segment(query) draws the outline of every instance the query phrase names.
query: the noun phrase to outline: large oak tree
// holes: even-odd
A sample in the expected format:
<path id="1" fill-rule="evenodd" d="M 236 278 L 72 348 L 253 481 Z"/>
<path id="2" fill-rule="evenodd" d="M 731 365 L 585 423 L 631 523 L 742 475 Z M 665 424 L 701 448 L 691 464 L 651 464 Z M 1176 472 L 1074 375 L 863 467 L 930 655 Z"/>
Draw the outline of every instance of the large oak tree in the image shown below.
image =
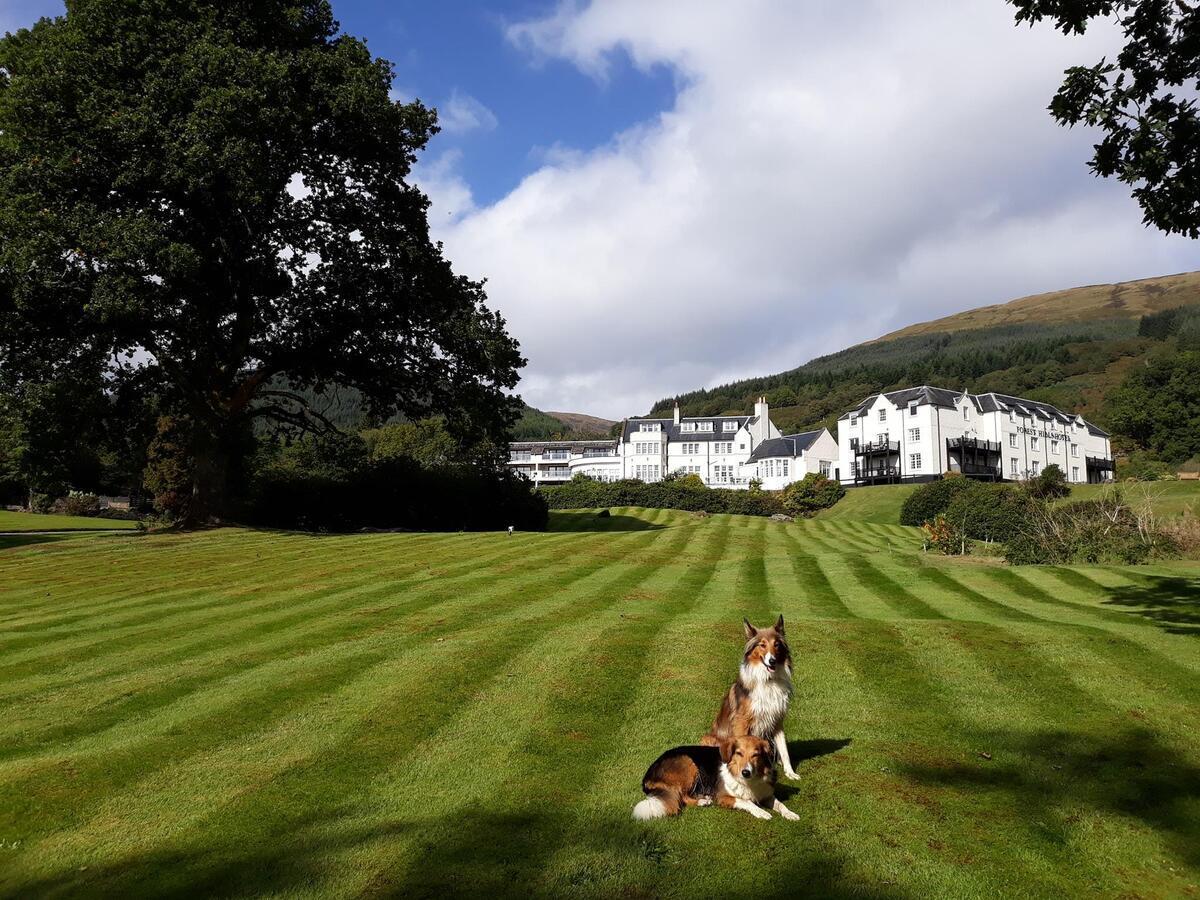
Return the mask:
<path id="1" fill-rule="evenodd" d="M 517 413 L 509 394 L 523 361 L 501 318 L 486 307 L 482 284 L 455 274 L 427 229 L 427 199 L 409 178 L 418 153 L 437 129 L 434 110 L 390 99 L 391 65 L 370 55 L 364 42 L 341 33 L 325 0 L 68 0 L 66 13 L 0 39 L 0 388 L 18 404 L 62 381 L 114 397 L 143 396 L 190 424 L 191 519 L 220 514 L 231 447 L 253 418 L 264 417 L 307 428 L 318 424 L 297 392 L 333 383 L 357 387 L 377 415 L 442 413 L 463 440 L 500 437 Z"/>

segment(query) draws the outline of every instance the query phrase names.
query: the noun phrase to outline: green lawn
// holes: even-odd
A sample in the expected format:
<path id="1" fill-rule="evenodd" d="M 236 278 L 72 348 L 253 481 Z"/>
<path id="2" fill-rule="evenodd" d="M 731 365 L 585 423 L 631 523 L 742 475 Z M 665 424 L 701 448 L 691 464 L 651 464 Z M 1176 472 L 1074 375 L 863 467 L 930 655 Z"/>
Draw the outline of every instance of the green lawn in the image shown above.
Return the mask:
<path id="1" fill-rule="evenodd" d="M 122 530 L 135 528 L 136 523 L 132 521 L 48 514 L 35 514 L 0 510 L 0 532 L 59 531 L 84 530 Z"/>
<path id="2" fill-rule="evenodd" d="M 15 539 L 0 556 L 0 896 L 423 896 L 447 891 L 479 896 L 866 896 L 870 897 L 1195 896 L 1200 889 L 1200 567 L 1012 569 L 921 556 L 912 529 L 837 519 L 782 525 L 765 519 L 614 509 L 612 519 L 558 512 L 550 534 L 383 534 L 328 537 L 229 529 L 200 533 Z M 786 614 L 799 684 L 787 726 L 801 779 L 785 793 L 800 822 L 764 821 L 717 809 L 692 809 L 682 819 L 637 825 L 630 818 L 644 769 L 662 749 L 700 737 L 739 661 L 741 615 L 762 622 Z"/>
<path id="3" fill-rule="evenodd" d="M 885 485 L 848 488 L 843 498 L 834 506 L 819 513 L 818 518 L 834 520 L 848 520 L 880 524 L 896 524 L 899 520 L 901 506 L 908 495 L 916 489 L 917 485 Z"/>
<path id="4" fill-rule="evenodd" d="M 1119 486 L 1128 501 L 1137 503 L 1146 498 L 1151 502 L 1157 515 L 1161 517 L 1170 517 L 1182 515 L 1187 509 L 1200 516 L 1200 481 L 1162 481 L 1145 483 L 1123 483 Z M 1068 500 L 1091 499 L 1110 489 L 1110 485 L 1079 485 L 1074 487 Z"/>

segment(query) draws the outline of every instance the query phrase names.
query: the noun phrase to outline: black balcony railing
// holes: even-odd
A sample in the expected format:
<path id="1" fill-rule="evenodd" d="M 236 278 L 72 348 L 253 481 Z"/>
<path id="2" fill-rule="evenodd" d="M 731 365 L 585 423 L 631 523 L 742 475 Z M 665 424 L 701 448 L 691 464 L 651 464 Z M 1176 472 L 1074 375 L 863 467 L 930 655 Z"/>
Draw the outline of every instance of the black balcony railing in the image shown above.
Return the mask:
<path id="1" fill-rule="evenodd" d="M 856 455 L 861 456 L 887 454 L 899 454 L 899 442 L 885 441 L 878 442 L 870 443 L 859 445 L 854 448 Z"/>
<path id="2" fill-rule="evenodd" d="M 1115 467 L 1113 460 L 1109 459 L 1093 457 L 1088 456 L 1086 459 L 1086 468 L 1098 471 L 1114 471 Z"/>
<path id="3" fill-rule="evenodd" d="M 960 437 L 946 440 L 949 449 L 954 449 L 971 451 L 983 453 L 1000 453 L 1002 448 L 998 442 L 993 442 L 976 438 Z"/>
<path id="4" fill-rule="evenodd" d="M 960 466 L 959 471 L 965 475 L 983 476 L 990 477 L 997 479 L 1001 477 L 1001 466 L 990 466 L 971 463 L 965 463 Z"/>

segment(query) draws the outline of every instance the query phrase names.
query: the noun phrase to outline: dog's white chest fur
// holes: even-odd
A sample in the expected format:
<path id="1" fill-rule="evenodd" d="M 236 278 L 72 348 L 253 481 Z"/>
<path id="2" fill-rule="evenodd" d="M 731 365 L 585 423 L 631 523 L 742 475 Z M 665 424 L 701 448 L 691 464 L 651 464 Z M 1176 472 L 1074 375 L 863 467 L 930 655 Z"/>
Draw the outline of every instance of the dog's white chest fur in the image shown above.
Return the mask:
<path id="1" fill-rule="evenodd" d="M 770 739 L 781 728 L 788 709 L 793 689 L 790 674 L 782 669 L 772 674 L 760 666 L 742 666 L 742 683 L 747 689 L 750 708 L 753 715 L 753 730 L 756 736 Z"/>

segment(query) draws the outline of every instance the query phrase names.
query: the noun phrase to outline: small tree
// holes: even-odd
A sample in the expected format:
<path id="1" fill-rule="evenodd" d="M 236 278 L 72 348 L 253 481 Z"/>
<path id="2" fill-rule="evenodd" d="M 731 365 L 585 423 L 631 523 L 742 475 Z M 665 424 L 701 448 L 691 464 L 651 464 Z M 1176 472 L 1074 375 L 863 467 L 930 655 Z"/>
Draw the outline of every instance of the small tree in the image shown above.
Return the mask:
<path id="1" fill-rule="evenodd" d="M 817 473 L 808 473 L 804 478 L 787 486 L 782 493 L 782 502 L 788 513 L 794 516 L 810 517 L 819 511 L 833 506 L 845 495 L 845 488 L 839 483 Z"/>
<path id="2" fill-rule="evenodd" d="M 1069 496 L 1071 489 L 1062 470 L 1057 464 L 1050 464 L 1045 467 L 1040 474 L 1029 480 L 1026 484 L 1026 489 L 1030 495 L 1036 499 L 1045 500 L 1051 500 Z"/>

